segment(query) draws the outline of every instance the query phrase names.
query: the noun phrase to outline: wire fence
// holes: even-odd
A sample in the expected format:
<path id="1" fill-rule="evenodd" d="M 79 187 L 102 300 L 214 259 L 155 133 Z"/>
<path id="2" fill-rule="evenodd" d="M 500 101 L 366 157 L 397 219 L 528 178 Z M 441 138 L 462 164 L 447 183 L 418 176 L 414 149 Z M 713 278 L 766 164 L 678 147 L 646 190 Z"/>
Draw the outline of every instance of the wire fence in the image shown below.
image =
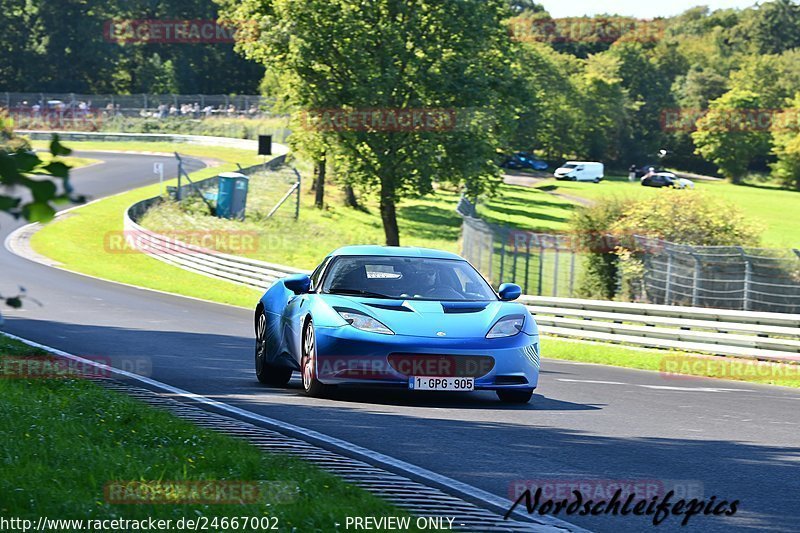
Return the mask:
<path id="1" fill-rule="evenodd" d="M 462 233 L 462 255 L 480 271 L 495 287 L 506 282 L 517 283 L 523 288 L 523 294 L 571 297 L 575 295 L 576 284 L 582 263 L 582 254 L 577 252 L 569 235 L 546 234 L 513 229 L 488 223 L 474 215 L 474 208 L 463 198 L 458 209 L 463 218 Z"/>
<path id="2" fill-rule="evenodd" d="M 659 304 L 696 306 L 771 312 L 800 313 L 800 250 L 785 250 L 741 247 L 737 246 L 687 246 L 636 235 L 636 243 L 642 253 L 644 268 L 640 291 L 646 301 Z"/>
<path id="3" fill-rule="evenodd" d="M 246 215 L 247 219 L 258 222 L 274 218 L 298 220 L 300 212 L 300 204 L 301 176 L 295 168 L 285 162 L 285 156 L 279 156 L 266 163 L 244 168 L 240 167 L 238 172 L 248 177 L 248 187 Z M 189 176 L 183 173 L 184 183 L 176 187 L 168 187 L 169 197 L 197 204 L 201 201 L 213 207 L 218 200 L 219 178 L 215 176 L 191 183 Z M 175 158 L 180 158 L 177 153 Z"/>
<path id="4" fill-rule="evenodd" d="M 77 117 L 100 113 L 107 117 L 118 116 L 147 116 L 158 118 L 186 115 L 201 118 L 216 116 L 268 116 L 274 100 L 258 95 L 213 95 L 139 94 L 127 95 L 56 93 L 20 93 L 6 92 L 0 94 L 0 106 L 14 113 L 22 113 L 32 116 L 59 115 L 65 117 Z"/>
<path id="5" fill-rule="evenodd" d="M 800 251 L 729 246 L 688 246 L 636 235 L 636 256 L 641 262 L 641 272 L 631 270 L 632 263 L 622 262 L 617 283 L 618 292 L 626 284 L 631 290 L 632 299 L 647 303 L 785 313 L 800 313 Z M 612 236 L 583 236 L 529 232 L 491 224 L 478 217 L 474 205 L 463 197 L 457 208 L 462 217 L 462 253 L 495 287 L 504 282 L 518 283 L 528 295 L 574 297 L 584 270 L 584 260 L 588 253 L 614 254 L 620 242 Z"/>

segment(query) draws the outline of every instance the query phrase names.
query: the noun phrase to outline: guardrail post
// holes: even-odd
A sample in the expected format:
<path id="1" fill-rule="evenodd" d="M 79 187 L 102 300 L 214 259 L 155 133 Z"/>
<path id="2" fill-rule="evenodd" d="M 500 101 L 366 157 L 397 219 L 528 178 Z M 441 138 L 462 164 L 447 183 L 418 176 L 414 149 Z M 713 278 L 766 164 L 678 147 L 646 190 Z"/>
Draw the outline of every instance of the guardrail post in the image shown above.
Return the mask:
<path id="1" fill-rule="evenodd" d="M 294 169 L 296 176 L 296 193 L 297 191 L 296 197 L 295 216 L 295 220 L 299 220 L 300 207 L 301 185 L 302 181 L 301 174 L 295 169 Z"/>
<path id="2" fill-rule="evenodd" d="M 539 262 L 538 269 L 538 285 L 537 294 L 542 297 L 543 291 L 543 282 L 545 250 L 541 236 L 537 236 L 539 247 L 539 254 L 538 258 Z"/>
<path id="3" fill-rule="evenodd" d="M 518 249 L 516 236 L 514 236 L 513 243 L 513 253 L 512 272 L 512 276 L 511 282 L 516 284 L 517 264 Z"/>
<path id="4" fill-rule="evenodd" d="M 695 267 L 693 275 L 692 288 L 692 305 L 696 307 L 699 306 L 699 280 L 701 276 L 701 262 L 699 258 L 694 254 L 691 255 L 695 261 Z"/>
<path id="5" fill-rule="evenodd" d="M 743 310 L 747 311 L 751 310 L 750 300 L 750 296 L 752 275 L 752 267 L 751 262 L 747 259 L 745 259 L 745 274 L 743 292 Z"/>
<path id="6" fill-rule="evenodd" d="M 570 265 L 569 289 L 569 297 L 573 297 L 574 291 L 575 266 L 576 258 L 576 254 L 573 248 L 571 252 Z"/>
<path id="7" fill-rule="evenodd" d="M 482 232 L 480 232 L 479 235 L 477 253 L 476 265 L 479 271 L 482 271 L 482 251 L 484 244 L 484 238 L 485 234 Z"/>
<path id="8" fill-rule="evenodd" d="M 667 253 L 667 264 L 665 284 L 665 288 L 664 305 L 670 305 L 671 297 L 671 288 L 672 266 L 672 262 L 673 258 L 672 254 L 669 250 Z"/>
<path id="9" fill-rule="evenodd" d="M 500 270 L 499 279 L 500 283 L 504 282 L 504 274 L 505 262 L 506 248 L 508 236 L 508 231 L 502 228 L 501 233 L 502 238 L 500 250 L 501 250 L 500 261 Z"/>
<path id="10" fill-rule="evenodd" d="M 493 266 L 494 244 L 494 232 L 490 230 L 489 235 L 489 254 L 488 271 L 488 275 L 490 282 L 493 278 Z"/>
<path id="11" fill-rule="evenodd" d="M 554 260 L 554 267 L 553 278 L 554 276 L 553 285 L 553 295 L 555 298 L 558 294 L 558 281 L 559 259 L 559 249 L 560 247 L 557 239 L 554 239 L 555 243 Z"/>
<path id="12" fill-rule="evenodd" d="M 525 275 L 523 289 L 523 293 L 527 294 L 529 278 L 530 263 L 531 253 L 531 239 L 529 235 L 526 239 L 526 250 L 525 271 Z"/>

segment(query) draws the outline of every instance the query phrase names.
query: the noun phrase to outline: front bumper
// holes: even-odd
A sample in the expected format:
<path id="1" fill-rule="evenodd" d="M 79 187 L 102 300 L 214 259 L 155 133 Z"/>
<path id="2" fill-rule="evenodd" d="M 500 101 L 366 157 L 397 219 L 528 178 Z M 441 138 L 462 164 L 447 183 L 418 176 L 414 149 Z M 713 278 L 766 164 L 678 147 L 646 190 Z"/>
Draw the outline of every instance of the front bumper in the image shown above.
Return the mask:
<path id="1" fill-rule="evenodd" d="M 336 327 L 315 327 L 317 355 L 317 377 L 322 383 L 341 385 L 378 385 L 408 387 L 410 377 L 414 375 L 431 375 L 440 376 L 453 375 L 475 377 L 475 390 L 534 389 L 538 385 L 539 367 L 539 337 L 522 332 L 512 337 L 496 339 L 436 338 L 368 333 L 349 326 Z"/>

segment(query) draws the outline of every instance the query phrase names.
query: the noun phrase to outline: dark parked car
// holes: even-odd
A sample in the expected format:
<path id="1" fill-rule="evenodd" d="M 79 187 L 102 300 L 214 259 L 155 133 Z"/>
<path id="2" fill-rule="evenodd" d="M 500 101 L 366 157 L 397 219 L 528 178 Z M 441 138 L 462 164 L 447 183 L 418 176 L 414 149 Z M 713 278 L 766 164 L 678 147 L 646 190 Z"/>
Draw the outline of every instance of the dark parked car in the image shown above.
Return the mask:
<path id="1" fill-rule="evenodd" d="M 669 187 L 679 189 L 694 188 L 694 183 L 687 179 L 678 177 L 674 174 L 670 172 L 657 172 L 646 176 L 641 179 L 641 184 L 644 186 L 657 187 Z"/>
<path id="2" fill-rule="evenodd" d="M 529 153 L 525 152 L 519 152 L 507 158 L 501 165 L 502 167 L 515 170 L 524 169 L 529 169 L 542 171 L 548 169 L 548 164 Z"/>

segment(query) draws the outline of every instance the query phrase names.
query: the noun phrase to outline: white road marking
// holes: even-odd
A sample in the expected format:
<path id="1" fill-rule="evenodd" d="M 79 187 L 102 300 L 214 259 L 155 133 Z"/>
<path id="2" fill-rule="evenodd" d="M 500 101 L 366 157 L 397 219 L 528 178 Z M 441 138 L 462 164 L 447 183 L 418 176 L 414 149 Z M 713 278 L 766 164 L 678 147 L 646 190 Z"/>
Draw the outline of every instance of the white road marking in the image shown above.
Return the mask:
<path id="1" fill-rule="evenodd" d="M 614 381 L 592 380 L 561 378 L 556 378 L 556 381 L 575 383 L 600 384 L 611 385 L 624 385 L 644 388 L 656 390 L 678 391 L 705 392 L 757 392 L 749 389 L 710 387 L 683 387 L 656 385 L 634 384 Z"/>
<path id="2" fill-rule="evenodd" d="M 563 378 L 557 378 L 557 381 L 568 382 L 586 383 L 595 384 L 623 385 L 630 385 L 626 383 L 612 381 L 592 380 L 571 379 Z"/>
<path id="3" fill-rule="evenodd" d="M 669 386 L 647 385 L 637 385 L 637 386 L 650 389 L 662 390 L 681 391 L 706 392 L 755 392 L 755 391 L 744 389 L 716 388 L 710 387 L 679 387 Z"/>

